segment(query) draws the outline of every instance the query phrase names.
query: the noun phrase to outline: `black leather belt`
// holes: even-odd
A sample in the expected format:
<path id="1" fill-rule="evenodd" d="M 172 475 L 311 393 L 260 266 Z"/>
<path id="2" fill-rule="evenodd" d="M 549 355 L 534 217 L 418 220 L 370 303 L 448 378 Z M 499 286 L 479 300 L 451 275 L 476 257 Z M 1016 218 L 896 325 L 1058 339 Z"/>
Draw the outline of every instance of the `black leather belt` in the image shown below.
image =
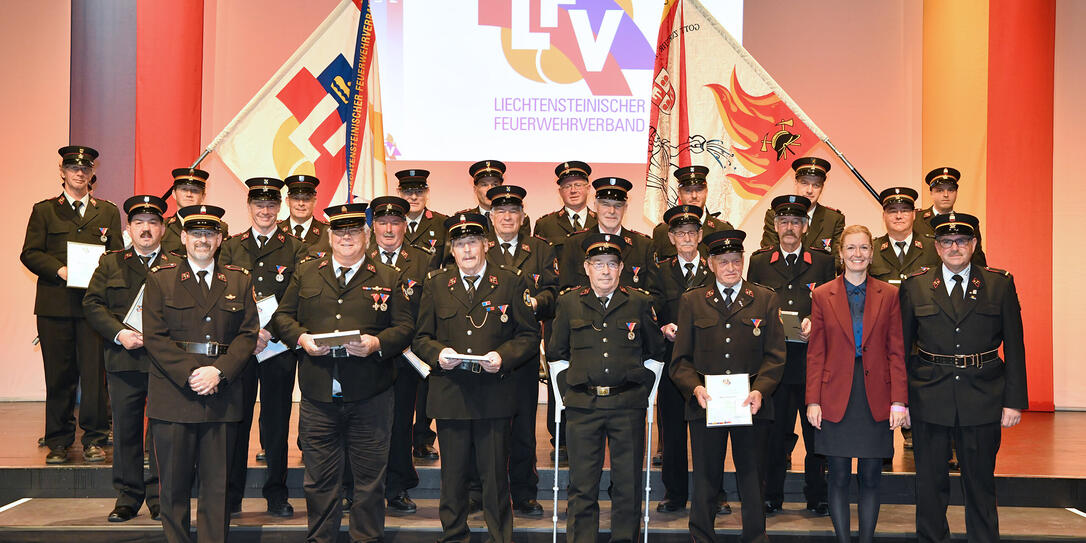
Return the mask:
<path id="1" fill-rule="evenodd" d="M 947 355 L 937 354 L 918 349 L 918 355 L 921 360 L 937 365 L 950 366 L 958 368 L 977 367 L 981 367 L 988 363 L 999 359 L 998 349 L 994 349 L 983 353 Z"/>
<path id="2" fill-rule="evenodd" d="M 176 344 L 188 353 L 199 354 L 211 357 L 215 357 L 226 353 L 228 345 L 215 342 L 197 343 L 193 342 L 177 341 Z"/>
<path id="3" fill-rule="evenodd" d="M 330 347 L 330 356 L 334 358 L 346 358 L 350 355 L 347 351 L 345 346 Z"/>
<path id="4" fill-rule="evenodd" d="M 472 361 L 463 361 L 456 367 L 459 369 L 470 371 L 473 373 L 481 373 L 483 370 L 481 363 Z"/>
<path id="5" fill-rule="evenodd" d="M 630 382 L 627 382 L 621 385 L 613 386 L 575 385 L 570 387 L 570 389 L 578 392 L 582 392 L 601 397 L 616 395 L 623 392 L 634 389 L 639 384 Z"/>

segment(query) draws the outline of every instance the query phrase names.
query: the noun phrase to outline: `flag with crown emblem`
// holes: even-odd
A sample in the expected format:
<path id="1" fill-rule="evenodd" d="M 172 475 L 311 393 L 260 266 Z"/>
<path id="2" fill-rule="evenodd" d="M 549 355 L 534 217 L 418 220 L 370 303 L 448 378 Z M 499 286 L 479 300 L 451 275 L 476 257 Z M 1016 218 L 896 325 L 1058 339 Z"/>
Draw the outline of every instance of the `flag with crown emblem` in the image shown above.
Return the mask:
<path id="1" fill-rule="evenodd" d="M 256 173 L 284 178 L 296 174 L 314 175 L 322 181 L 316 209 L 323 209 L 331 202 L 369 200 L 386 192 L 385 153 L 375 35 L 369 0 L 342 0 L 326 18 L 208 147 L 217 151 L 228 168 L 241 180 Z"/>

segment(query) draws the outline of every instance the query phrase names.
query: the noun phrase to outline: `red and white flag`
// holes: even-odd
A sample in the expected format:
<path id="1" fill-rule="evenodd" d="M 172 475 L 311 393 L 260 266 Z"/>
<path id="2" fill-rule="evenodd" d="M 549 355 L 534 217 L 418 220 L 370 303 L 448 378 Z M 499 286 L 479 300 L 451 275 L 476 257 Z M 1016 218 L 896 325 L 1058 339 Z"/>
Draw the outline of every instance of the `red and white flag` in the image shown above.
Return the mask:
<path id="1" fill-rule="evenodd" d="M 651 102 L 644 216 L 650 222 L 659 223 L 665 210 L 677 203 L 677 184 L 672 173 L 678 168 L 694 165 L 709 167 L 707 208 L 738 226 L 755 205 L 789 171 L 792 160 L 803 156 L 826 137 L 746 50 L 695 0 L 668 0 L 665 6 L 658 36 Z"/>
<path id="2" fill-rule="evenodd" d="M 314 175 L 321 180 L 316 209 L 355 199 L 369 200 L 386 192 L 385 155 L 375 38 L 368 0 L 343 0 L 237 115 L 207 148 L 217 151 L 228 168 L 240 179 L 271 175 L 281 178 L 296 174 Z"/>

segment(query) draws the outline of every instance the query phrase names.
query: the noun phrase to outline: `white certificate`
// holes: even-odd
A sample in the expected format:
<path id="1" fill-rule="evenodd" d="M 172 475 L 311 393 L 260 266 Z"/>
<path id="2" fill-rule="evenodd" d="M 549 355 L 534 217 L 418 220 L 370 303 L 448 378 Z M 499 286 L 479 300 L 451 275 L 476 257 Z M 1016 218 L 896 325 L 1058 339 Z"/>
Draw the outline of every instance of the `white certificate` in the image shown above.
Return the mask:
<path id="1" fill-rule="evenodd" d="M 99 259 L 106 251 L 106 245 L 91 244 L 67 241 L 67 287 L 74 288 L 87 288 L 92 275 L 99 263 Z"/>
<path id="2" fill-rule="evenodd" d="M 707 404 L 706 415 L 706 427 L 752 425 L 752 415 L 749 406 L 742 405 L 750 393 L 748 373 L 724 375 L 705 375 L 705 386 L 710 398 Z"/>
<path id="3" fill-rule="evenodd" d="M 277 309 L 278 305 L 275 295 L 270 295 L 256 301 L 260 328 L 265 330 L 273 314 Z"/>
<path id="4" fill-rule="evenodd" d="M 419 358 L 409 347 L 403 351 L 403 356 L 409 363 L 419 374 L 423 379 L 427 378 L 430 374 L 432 370 L 431 366 L 430 366 Z"/>
<path id="5" fill-rule="evenodd" d="M 256 357 L 258 363 L 262 362 L 276 355 L 288 350 L 285 344 L 279 341 L 269 341 L 264 350 L 257 354 Z"/>
<path id="6" fill-rule="evenodd" d="M 145 284 L 141 286 L 137 295 L 125 316 L 123 324 L 142 334 L 143 297 L 144 297 Z"/>

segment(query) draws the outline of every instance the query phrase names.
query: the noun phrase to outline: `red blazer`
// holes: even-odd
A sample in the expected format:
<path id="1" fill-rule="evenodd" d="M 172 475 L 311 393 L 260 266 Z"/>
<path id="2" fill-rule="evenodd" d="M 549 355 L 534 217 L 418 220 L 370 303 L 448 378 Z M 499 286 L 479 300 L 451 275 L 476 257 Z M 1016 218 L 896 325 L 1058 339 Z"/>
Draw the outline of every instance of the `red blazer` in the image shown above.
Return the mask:
<path id="1" fill-rule="evenodd" d="M 812 328 L 807 351 L 806 404 L 817 404 L 821 406 L 823 419 L 832 422 L 840 422 L 846 410 L 851 390 L 855 365 L 855 346 L 851 317 L 844 280 L 843 275 L 814 289 L 812 296 Z M 862 359 L 865 375 L 864 381 L 869 408 L 875 421 L 889 420 L 891 402 L 907 403 L 907 381 L 902 334 L 902 319 L 897 287 L 868 276 L 866 283 L 862 345 Z"/>

